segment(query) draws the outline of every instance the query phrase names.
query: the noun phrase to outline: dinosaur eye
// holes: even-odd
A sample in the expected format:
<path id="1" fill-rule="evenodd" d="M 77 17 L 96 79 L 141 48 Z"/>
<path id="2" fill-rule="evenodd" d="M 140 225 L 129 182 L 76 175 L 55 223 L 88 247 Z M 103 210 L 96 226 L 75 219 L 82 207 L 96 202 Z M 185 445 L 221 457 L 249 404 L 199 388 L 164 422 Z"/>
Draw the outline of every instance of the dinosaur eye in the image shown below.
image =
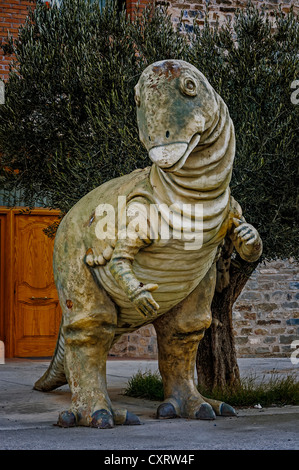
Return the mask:
<path id="1" fill-rule="evenodd" d="M 187 76 L 183 77 L 180 83 L 180 89 L 183 94 L 191 96 L 196 96 L 197 94 L 197 86 L 196 81 L 191 77 L 189 76 L 185 77 Z"/>

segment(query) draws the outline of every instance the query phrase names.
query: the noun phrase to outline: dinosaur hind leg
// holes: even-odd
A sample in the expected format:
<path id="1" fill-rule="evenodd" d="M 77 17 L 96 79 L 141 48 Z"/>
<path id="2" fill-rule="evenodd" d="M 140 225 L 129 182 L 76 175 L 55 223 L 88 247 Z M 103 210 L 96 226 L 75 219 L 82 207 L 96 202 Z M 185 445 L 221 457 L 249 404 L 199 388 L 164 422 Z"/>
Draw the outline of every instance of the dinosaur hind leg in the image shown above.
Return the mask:
<path id="1" fill-rule="evenodd" d="M 196 356 L 199 342 L 203 338 L 205 329 L 209 327 L 211 322 L 211 311 L 210 307 L 214 292 L 215 284 L 215 265 L 213 265 L 205 277 L 194 291 L 183 301 L 166 314 L 158 318 L 154 323 L 157 334 L 159 367 L 163 382 L 165 400 L 157 410 L 157 418 L 170 418 L 181 417 L 197 419 L 215 419 L 216 415 L 231 416 L 235 414 L 233 408 L 219 401 L 206 399 L 198 392 L 194 378 Z"/>

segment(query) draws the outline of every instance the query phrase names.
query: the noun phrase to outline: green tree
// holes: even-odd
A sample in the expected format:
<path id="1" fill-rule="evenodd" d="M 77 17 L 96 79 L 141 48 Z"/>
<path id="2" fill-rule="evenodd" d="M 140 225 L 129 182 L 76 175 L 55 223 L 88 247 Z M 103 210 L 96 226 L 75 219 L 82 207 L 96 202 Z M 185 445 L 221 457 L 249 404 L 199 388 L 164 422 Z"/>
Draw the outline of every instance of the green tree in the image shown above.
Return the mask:
<path id="1" fill-rule="evenodd" d="M 180 57 L 185 46 L 185 40 L 173 31 L 171 21 L 158 10 L 147 9 L 132 23 L 124 10 L 120 10 L 116 3 L 109 3 L 102 10 L 98 2 L 90 0 L 65 0 L 51 6 L 38 0 L 35 9 L 31 10 L 25 25 L 20 30 L 17 40 L 10 39 L 4 47 L 6 53 L 15 53 L 15 58 L 6 87 L 6 104 L 0 108 L 0 122 L 1 180 L 9 192 L 21 193 L 25 205 L 32 206 L 38 202 L 61 210 L 64 214 L 85 194 L 105 181 L 149 164 L 147 154 L 139 142 L 134 97 L 134 87 L 143 69 L 151 62 L 168 57 Z"/>

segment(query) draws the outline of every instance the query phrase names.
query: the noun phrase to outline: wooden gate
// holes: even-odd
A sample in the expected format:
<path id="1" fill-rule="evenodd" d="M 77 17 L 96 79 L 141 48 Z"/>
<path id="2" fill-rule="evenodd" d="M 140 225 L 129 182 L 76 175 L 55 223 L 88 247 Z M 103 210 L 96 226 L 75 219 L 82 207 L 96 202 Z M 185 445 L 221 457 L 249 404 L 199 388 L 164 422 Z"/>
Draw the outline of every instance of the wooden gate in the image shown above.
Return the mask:
<path id="1" fill-rule="evenodd" d="M 43 230 L 57 219 L 57 212 L 40 209 L 36 209 L 27 214 L 21 213 L 20 210 L 15 209 L 5 212 L 0 210 L 1 232 L 1 256 L 0 260 L 1 288 L 0 292 L 5 294 L 0 306 L 1 310 L 0 321 L 0 338 L 5 342 L 6 357 L 48 357 L 53 354 L 60 324 L 61 312 L 53 277 L 52 262 L 54 241 L 46 236 Z"/>

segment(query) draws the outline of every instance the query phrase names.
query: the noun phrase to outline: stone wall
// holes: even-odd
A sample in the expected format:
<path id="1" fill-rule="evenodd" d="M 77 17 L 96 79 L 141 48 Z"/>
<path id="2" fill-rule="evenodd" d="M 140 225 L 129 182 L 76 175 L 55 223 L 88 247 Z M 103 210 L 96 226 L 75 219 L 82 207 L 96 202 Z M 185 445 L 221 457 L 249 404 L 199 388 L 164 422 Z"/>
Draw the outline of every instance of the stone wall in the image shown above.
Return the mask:
<path id="1" fill-rule="evenodd" d="M 275 356 L 289 356 L 292 351 L 292 342 L 299 339 L 299 276 L 298 263 L 291 260 L 285 261 L 278 261 L 261 264 L 248 281 L 244 290 L 239 297 L 234 307 L 233 318 L 237 350 L 240 356 L 248 355 Z"/>
<path id="2" fill-rule="evenodd" d="M 210 1 L 202 0 L 193 1 L 191 0 L 169 0 L 165 1 L 161 0 L 159 3 L 168 5 L 168 10 L 172 17 L 175 24 L 176 24 L 180 21 L 181 17 L 186 29 L 190 31 L 193 29 L 193 25 L 194 19 L 201 27 L 204 23 L 204 19 L 207 2 L 209 6 L 209 21 L 213 26 L 217 19 L 220 25 L 229 20 L 233 20 L 236 9 L 245 7 L 248 2 L 247 0 L 208 0 Z M 271 12 L 281 6 L 283 12 L 289 12 L 291 5 L 293 6 L 294 11 L 298 12 L 299 8 L 298 1 L 294 0 L 269 0 L 267 1 L 253 0 L 252 3 L 261 7 L 264 7 Z"/>
<path id="3" fill-rule="evenodd" d="M 293 341 L 299 340 L 299 274 L 298 263 L 291 260 L 261 263 L 252 275 L 234 306 L 233 315 L 233 322 L 237 354 L 240 357 L 253 356 L 290 357 L 293 350 L 292 345 Z M 133 333 L 123 336 L 109 353 L 114 356 L 122 357 L 157 358 L 157 348 L 155 332 L 153 327 L 149 325 L 144 327 Z"/>
<path id="4" fill-rule="evenodd" d="M 117 343 L 113 347 L 110 351 L 109 355 L 117 357 L 144 358 L 157 359 L 157 344 L 155 331 L 153 325 L 147 325 L 134 332 L 127 335 L 123 335 Z"/>

